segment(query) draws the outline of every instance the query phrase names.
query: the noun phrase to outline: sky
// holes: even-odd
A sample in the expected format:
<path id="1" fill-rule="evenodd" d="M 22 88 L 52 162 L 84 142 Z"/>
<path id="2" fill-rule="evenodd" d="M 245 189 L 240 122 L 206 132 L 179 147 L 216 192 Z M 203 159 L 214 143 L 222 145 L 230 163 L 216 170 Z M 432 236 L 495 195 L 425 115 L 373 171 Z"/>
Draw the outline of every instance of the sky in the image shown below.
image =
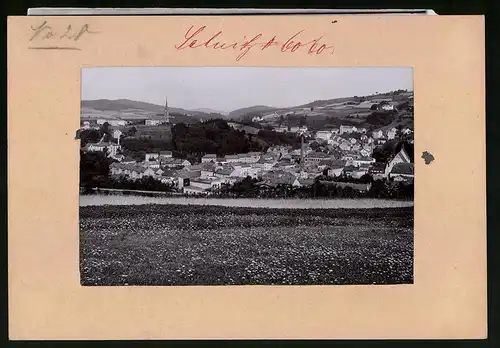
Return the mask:
<path id="1" fill-rule="evenodd" d="M 361 96 L 401 89 L 413 90 L 413 71 L 412 67 L 323 68 L 205 67 L 99 67 L 99 68 L 82 68 L 82 100 L 107 99 L 127 99 L 163 105 L 167 96 L 169 106 L 192 110 L 202 108 L 207 108 L 218 111 L 227 112 L 240 108 L 257 105 L 263 105 L 275 107 L 289 107 L 308 103 L 317 100 L 324 100 L 342 97 Z"/>

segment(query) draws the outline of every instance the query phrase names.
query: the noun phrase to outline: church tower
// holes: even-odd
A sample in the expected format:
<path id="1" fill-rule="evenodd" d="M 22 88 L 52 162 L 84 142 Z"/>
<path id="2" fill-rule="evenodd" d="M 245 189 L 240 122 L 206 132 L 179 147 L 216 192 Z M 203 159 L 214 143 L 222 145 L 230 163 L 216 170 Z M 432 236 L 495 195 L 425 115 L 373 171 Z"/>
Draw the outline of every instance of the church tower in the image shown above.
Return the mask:
<path id="1" fill-rule="evenodd" d="M 168 101 L 167 97 L 166 97 L 164 113 L 165 120 L 167 124 L 170 124 L 170 116 L 169 112 Z"/>

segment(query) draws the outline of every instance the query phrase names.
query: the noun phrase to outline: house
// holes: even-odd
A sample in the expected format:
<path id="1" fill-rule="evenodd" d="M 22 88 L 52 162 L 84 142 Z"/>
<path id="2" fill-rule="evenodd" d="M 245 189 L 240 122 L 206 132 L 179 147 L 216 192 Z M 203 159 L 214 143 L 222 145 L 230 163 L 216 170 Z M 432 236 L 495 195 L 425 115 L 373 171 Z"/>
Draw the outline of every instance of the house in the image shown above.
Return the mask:
<path id="1" fill-rule="evenodd" d="M 261 154 L 260 152 L 248 152 L 250 153 L 239 154 L 237 155 L 239 160 L 239 162 L 248 163 L 255 163 L 259 161 Z"/>
<path id="2" fill-rule="evenodd" d="M 372 137 L 375 139 L 379 139 L 383 137 L 384 135 L 383 131 L 381 130 L 377 130 L 372 132 Z"/>
<path id="3" fill-rule="evenodd" d="M 234 168 L 230 167 L 226 167 L 226 168 L 219 169 L 214 172 L 214 176 L 220 179 L 224 179 L 222 180 L 229 178 L 234 171 Z"/>
<path id="4" fill-rule="evenodd" d="M 402 132 L 403 134 L 408 135 L 414 132 L 409 128 L 405 128 Z"/>
<path id="5" fill-rule="evenodd" d="M 340 129 L 338 128 L 333 128 L 332 130 L 331 128 L 331 133 L 334 135 L 338 135 L 340 131 Z"/>
<path id="6" fill-rule="evenodd" d="M 356 157 L 355 155 L 351 154 L 346 154 L 341 157 L 341 160 L 345 161 L 345 165 L 350 165 L 348 166 L 354 165 L 354 160 Z"/>
<path id="7" fill-rule="evenodd" d="M 169 168 L 182 167 L 187 167 L 191 165 L 191 164 L 188 160 L 184 159 L 174 158 L 161 159 L 161 157 L 160 156 L 160 161 L 161 165 Z"/>
<path id="8" fill-rule="evenodd" d="M 160 168 L 160 162 L 153 159 L 149 160 L 151 161 L 146 161 L 142 162 L 142 166 L 146 168 L 151 168 L 155 169 Z"/>
<path id="9" fill-rule="evenodd" d="M 210 190 L 216 188 L 220 188 L 222 181 L 219 179 L 212 179 L 214 180 L 196 178 L 195 179 L 191 179 L 189 185 L 184 187 L 184 193 L 186 193 L 186 188 L 188 192 L 189 190 L 193 188 L 197 188 L 206 191 L 206 190 Z"/>
<path id="10" fill-rule="evenodd" d="M 120 126 L 126 126 L 128 122 L 124 120 L 114 120 L 98 119 L 97 121 L 97 125 L 102 125 L 106 123 L 107 123 L 111 126 L 117 127 Z"/>
<path id="11" fill-rule="evenodd" d="M 85 151 L 94 152 L 101 152 L 105 151 L 106 147 L 104 143 L 88 143 L 84 148 Z"/>
<path id="12" fill-rule="evenodd" d="M 386 167 L 385 171 L 385 175 L 388 176 L 394 166 L 399 163 L 411 163 L 410 157 L 408 155 L 404 149 L 405 148 L 401 148 L 401 149 L 389 162 Z"/>
<path id="13" fill-rule="evenodd" d="M 261 171 L 261 169 L 257 167 L 252 167 L 251 165 L 244 163 L 234 163 L 233 166 L 234 169 L 230 175 L 230 177 L 244 177 L 242 178 L 249 176 L 253 178 L 257 178 Z"/>
<path id="14" fill-rule="evenodd" d="M 160 180 L 161 182 L 167 184 L 173 184 L 178 175 L 177 171 L 173 170 L 164 170 L 161 174 Z"/>
<path id="15" fill-rule="evenodd" d="M 124 134 L 123 133 L 121 130 L 117 129 L 115 129 L 112 134 L 113 138 L 117 139 L 119 142 L 120 137 Z"/>
<path id="16" fill-rule="evenodd" d="M 369 168 L 368 173 L 370 175 L 375 179 L 381 179 L 385 177 L 385 175 L 386 163 L 378 162 L 374 162 L 376 163 L 372 163 Z"/>
<path id="17" fill-rule="evenodd" d="M 346 164 L 346 161 L 342 160 L 336 160 L 331 163 L 328 169 L 327 174 L 328 176 L 333 177 L 340 176 L 343 172 L 344 168 Z"/>
<path id="18" fill-rule="evenodd" d="M 378 109 L 384 111 L 392 111 L 397 109 L 396 106 L 396 104 L 390 100 L 384 100 L 380 102 L 378 106 Z"/>
<path id="19" fill-rule="evenodd" d="M 215 167 L 216 166 L 211 163 L 202 163 L 202 165 L 200 165 L 200 178 L 203 179 L 210 179 L 214 178 Z"/>
<path id="20" fill-rule="evenodd" d="M 267 173 L 262 176 L 262 185 L 274 187 L 280 185 L 293 185 L 297 186 L 300 185 L 297 180 L 298 180 L 296 176 L 291 173 L 283 171 L 272 171 Z"/>
<path id="21" fill-rule="evenodd" d="M 256 116 L 252 118 L 252 122 L 256 122 L 255 123 L 263 121 L 263 118 L 258 116 Z"/>
<path id="22" fill-rule="evenodd" d="M 113 156 L 111 156 L 111 157 L 119 162 L 121 162 L 125 157 L 125 156 L 121 154 L 117 154 Z"/>
<path id="23" fill-rule="evenodd" d="M 307 163 L 312 164 L 312 163 L 316 164 L 325 159 L 331 159 L 332 156 L 321 152 L 312 152 L 306 155 L 304 160 L 306 164 Z"/>
<path id="24" fill-rule="evenodd" d="M 126 157 L 122 159 L 121 163 L 126 164 L 135 164 L 136 162 L 136 160 L 129 156 L 124 156 Z"/>
<path id="25" fill-rule="evenodd" d="M 355 126 L 341 125 L 339 131 L 340 134 L 348 133 L 352 133 L 357 131 L 357 128 Z"/>
<path id="26" fill-rule="evenodd" d="M 210 162 L 214 162 L 218 159 L 217 158 L 216 154 L 206 154 L 201 158 L 201 162 L 204 163 Z"/>
<path id="27" fill-rule="evenodd" d="M 105 142 L 102 142 L 98 143 L 89 143 L 85 146 L 84 150 L 91 152 L 102 152 L 107 151 L 107 153 L 109 157 L 113 157 L 117 155 L 118 151 L 121 150 L 121 146 L 117 144 Z"/>
<path id="28" fill-rule="evenodd" d="M 288 132 L 288 127 L 282 126 L 278 126 L 280 127 L 276 127 L 274 128 L 275 132 L 279 132 L 283 133 L 284 132 Z"/>
<path id="29" fill-rule="evenodd" d="M 82 125 L 81 129 L 85 129 L 86 130 L 91 128 L 90 123 L 89 121 L 84 121 Z"/>
<path id="30" fill-rule="evenodd" d="M 183 187 L 183 193 L 190 195 L 207 195 L 208 193 L 209 192 L 204 189 L 199 187 L 193 186 L 187 186 Z"/>
<path id="31" fill-rule="evenodd" d="M 373 163 L 375 163 L 375 159 L 370 157 L 359 157 L 361 158 L 357 158 L 353 159 L 353 165 L 359 167 L 363 165 L 369 165 Z"/>
<path id="32" fill-rule="evenodd" d="M 369 150 L 365 147 L 363 147 L 363 148 L 359 150 L 360 155 L 363 157 L 368 157 L 372 154 L 372 150 L 370 148 Z"/>
<path id="33" fill-rule="evenodd" d="M 189 186 L 192 179 L 199 178 L 201 175 L 201 171 L 193 171 L 185 170 L 186 169 L 177 172 L 177 178 L 178 188 L 181 189 L 185 186 Z"/>
<path id="34" fill-rule="evenodd" d="M 173 157 L 172 151 L 160 151 L 159 155 L 159 159 L 162 160 L 174 158 Z"/>
<path id="35" fill-rule="evenodd" d="M 412 163 L 407 163 L 401 162 L 403 163 L 398 163 L 393 166 L 389 174 L 389 178 L 391 178 L 395 180 L 396 181 L 404 181 L 413 180 L 414 176 L 414 164 Z"/>
<path id="36" fill-rule="evenodd" d="M 347 176 L 352 177 L 354 172 L 356 172 L 358 168 L 352 165 L 346 165 L 343 170 L 343 173 Z"/>
<path id="37" fill-rule="evenodd" d="M 343 151 L 347 151 L 351 149 L 351 144 L 348 142 L 342 142 L 339 144 L 339 148 Z"/>
<path id="38" fill-rule="evenodd" d="M 147 162 L 152 161 L 158 161 L 159 159 L 159 155 L 160 157 L 159 153 L 146 153 L 145 157 L 145 161 Z"/>
<path id="39" fill-rule="evenodd" d="M 332 134 L 330 131 L 317 131 L 315 136 L 315 140 L 316 139 L 327 141 L 331 138 Z"/>
<path id="40" fill-rule="evenodd" d="M 160 119 L 149 119 L 145 120 L 145 125 L 150 126 L 156 126 L 162 124 L 164 121 Z"/>
<path id="41" fill-rule="evenodd" d="M 397 129 L 395 128 L 390 129 L 387 133 L 387 137 L 389 140 L 394 139 L 397 133 Z"/>
<path id="42" fill-rule="evenodd" d="M 365 128 L 360 128 L 356 131 L 359 133 L 365 134 L 367 133 L 367 129 Z"/>
<path id="43" fill-rule="evenodd" d="M 239 156 L 237 155 L 226 155 L 225 157 L 225 161 L 228 163 L 234 163 L 239 162 Z"/>

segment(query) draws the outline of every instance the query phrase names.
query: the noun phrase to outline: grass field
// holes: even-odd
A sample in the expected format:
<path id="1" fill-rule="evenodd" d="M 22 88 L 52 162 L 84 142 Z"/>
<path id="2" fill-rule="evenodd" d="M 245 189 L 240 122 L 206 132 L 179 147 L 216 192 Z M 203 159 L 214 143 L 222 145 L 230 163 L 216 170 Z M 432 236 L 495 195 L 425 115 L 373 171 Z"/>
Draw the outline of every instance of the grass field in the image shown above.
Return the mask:
<path id="1" fill-rule="evenodd" d="M 351 209 L 289 209 L 237 208 L 216 206 L 170 205 L 138 205 L 132 206 L 94 206 L 80 207 L 80 253 L 81 283 L 85 285 L 209 285 L 242 284 L 396 284 L 413 283 L 413 208 Z"/>

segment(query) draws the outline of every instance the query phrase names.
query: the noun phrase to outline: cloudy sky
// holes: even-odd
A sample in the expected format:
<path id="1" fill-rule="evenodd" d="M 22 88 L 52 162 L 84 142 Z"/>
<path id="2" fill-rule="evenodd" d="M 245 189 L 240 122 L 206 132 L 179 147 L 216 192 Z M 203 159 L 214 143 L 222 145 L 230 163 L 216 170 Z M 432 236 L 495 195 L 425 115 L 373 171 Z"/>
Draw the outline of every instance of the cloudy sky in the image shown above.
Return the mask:
<path id="1" fill-rule="evenodd" d="M 163 105 L 167 95 L 170 106 L 188 109 L 209 108 L 214 110 L 228 112 L 239 108 L 257 105 L 280 107 L 300 105 L 316 100 L 330 99 L 338 97 L 360 96 L 400 89 L 413 90 L 413 70 L 409 67 L 345 68 L 276 68 L 232 67 L 106 67 L 102 68 L 82 68 L 82 100 L 105 99 L 128 99 L 153 103 Z"/>

